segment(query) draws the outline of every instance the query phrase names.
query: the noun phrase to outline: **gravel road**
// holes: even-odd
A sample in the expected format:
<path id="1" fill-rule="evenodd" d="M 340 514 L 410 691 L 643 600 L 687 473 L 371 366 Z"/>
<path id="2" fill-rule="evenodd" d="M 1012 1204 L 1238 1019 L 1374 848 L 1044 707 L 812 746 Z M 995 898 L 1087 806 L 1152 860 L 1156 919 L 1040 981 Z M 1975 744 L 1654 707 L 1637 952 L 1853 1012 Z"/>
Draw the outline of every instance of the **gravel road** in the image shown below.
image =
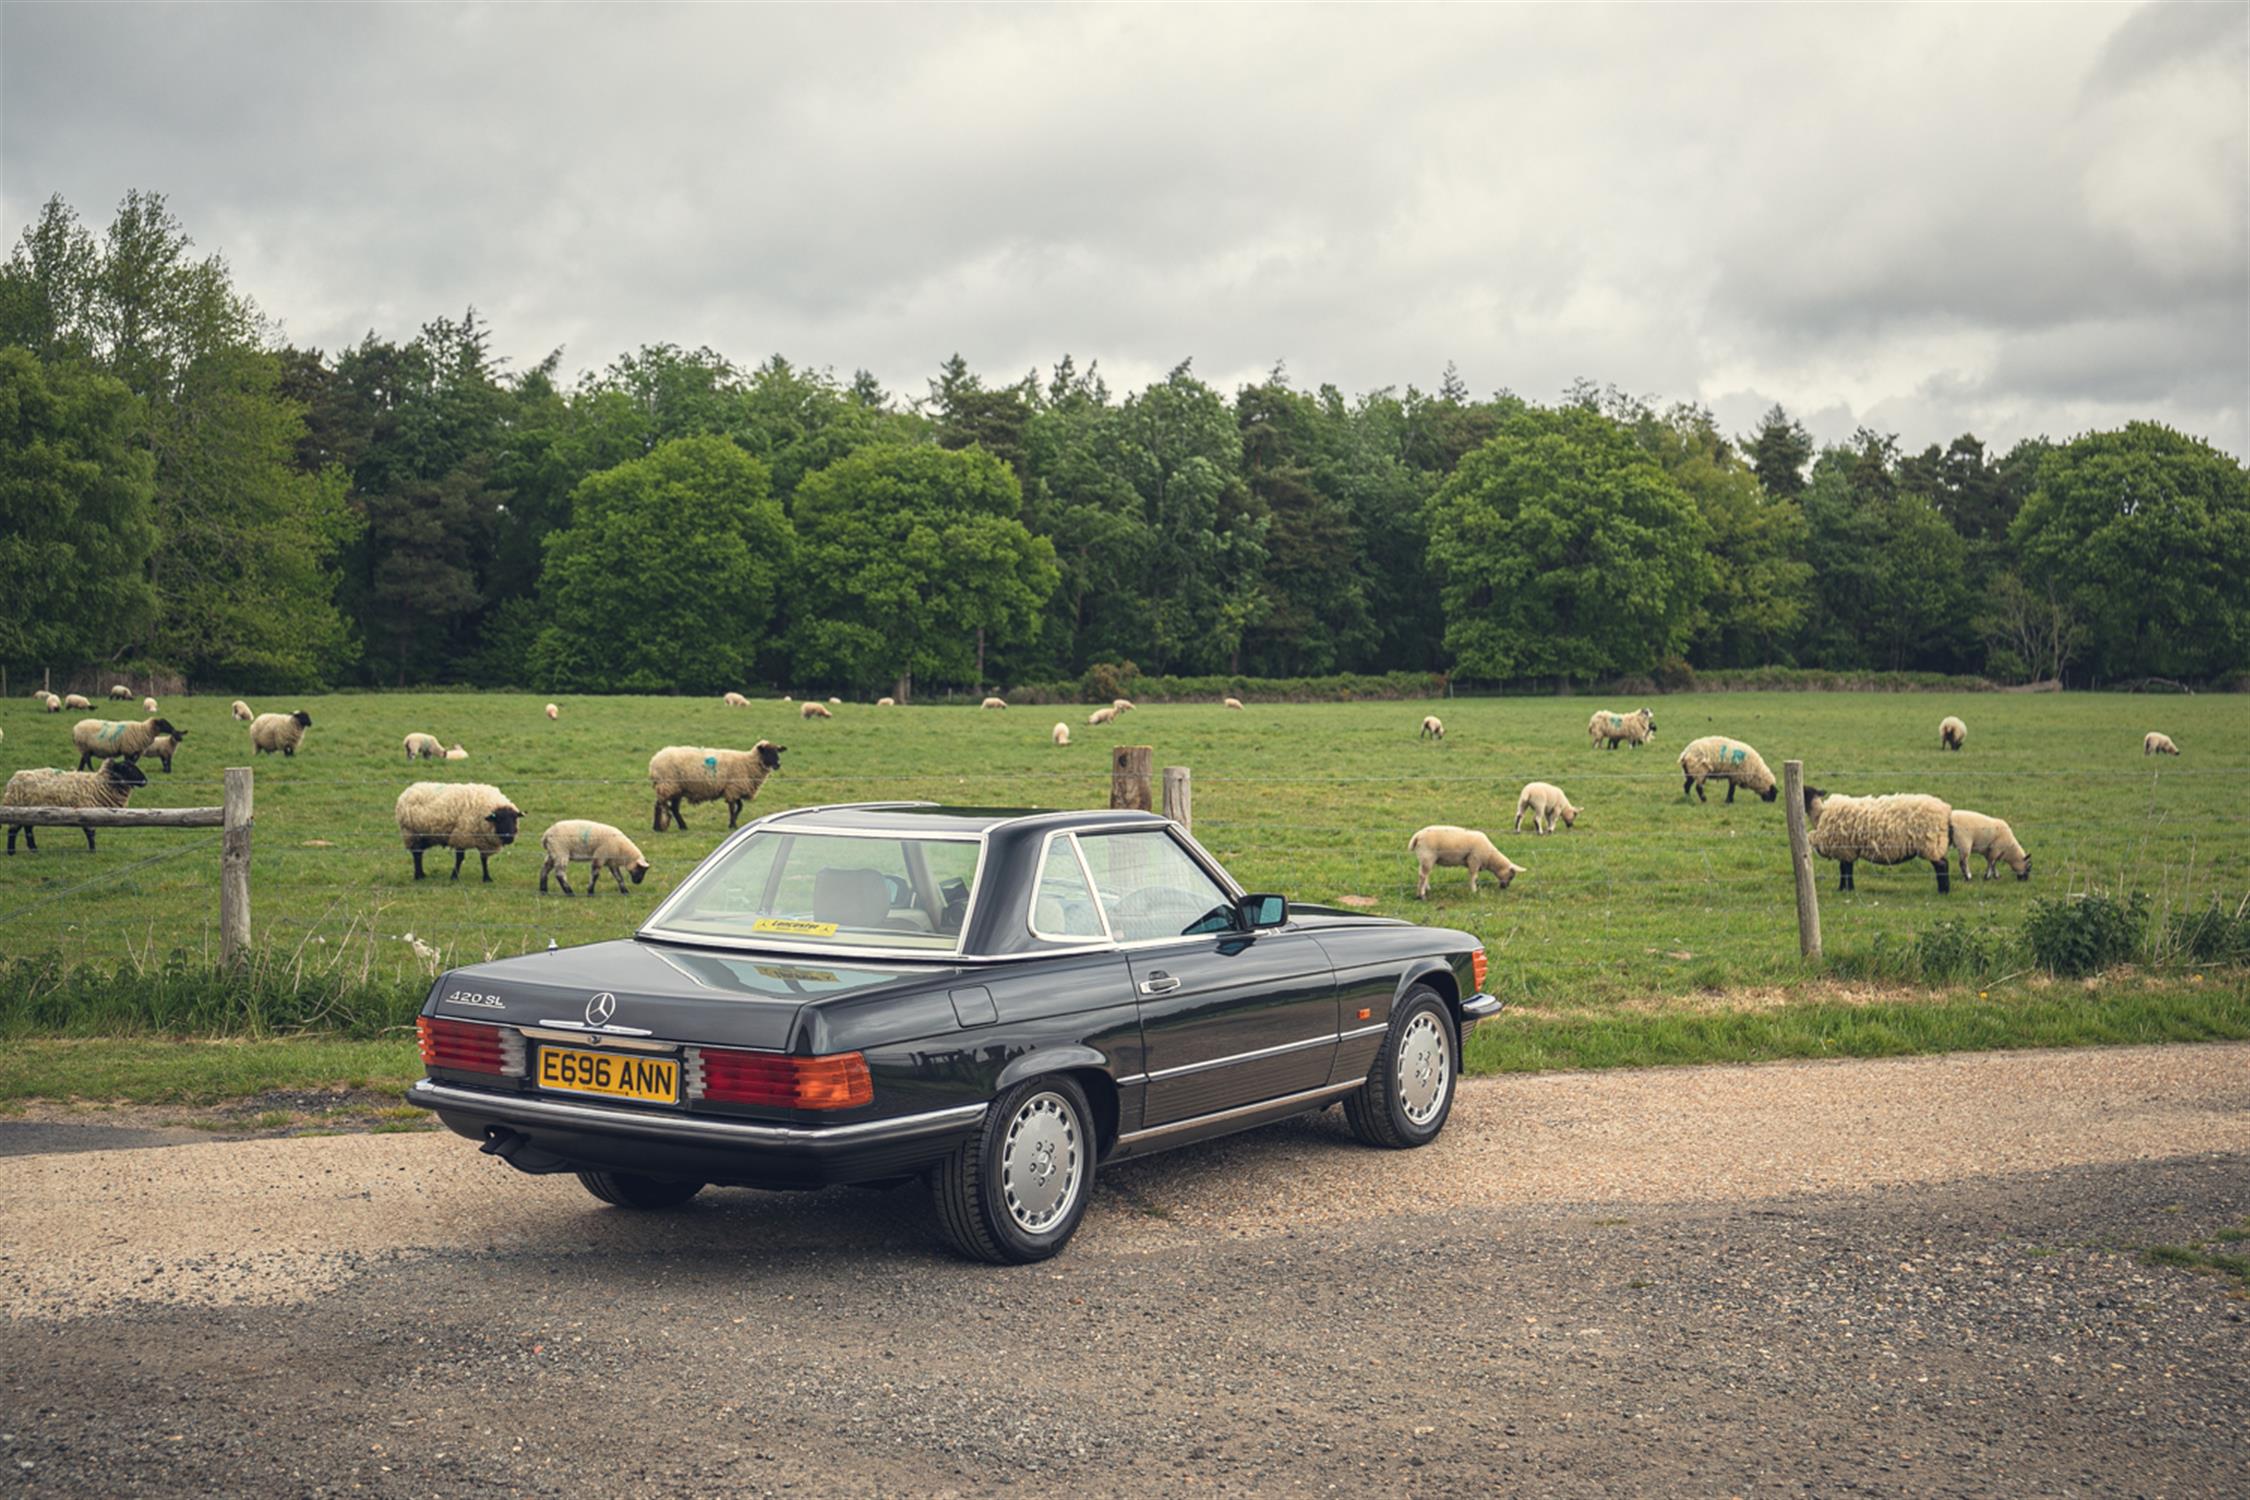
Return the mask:
<path id="1" fill-rule="evenodd" d="M 934 1248 L 920 1192 L 713 1193 L 662 1217 L 600 1208 L 569 1179 L 525 1179 L 450 1135 L 381 1135 L 164 1145 L 9 1154 L 0 1121 L 0 1472 L 29 1494 L 378 1494 L 983 1493 L 991 1490 L 1492 1493 L 2250 1494 L 2250 1290 L 2237 1278 L 2150 1262 L 2137 1246 L 2206 1242 L 2250 1217 L 2250 1045 L 2209 1045 L 1474 1080 L 1437 1147 L 1389 1155 L 1353 1146 L 1334 1112 L 1110 1171 L 1072 1251 L 1020 1271 L 964 1266 Z"/>

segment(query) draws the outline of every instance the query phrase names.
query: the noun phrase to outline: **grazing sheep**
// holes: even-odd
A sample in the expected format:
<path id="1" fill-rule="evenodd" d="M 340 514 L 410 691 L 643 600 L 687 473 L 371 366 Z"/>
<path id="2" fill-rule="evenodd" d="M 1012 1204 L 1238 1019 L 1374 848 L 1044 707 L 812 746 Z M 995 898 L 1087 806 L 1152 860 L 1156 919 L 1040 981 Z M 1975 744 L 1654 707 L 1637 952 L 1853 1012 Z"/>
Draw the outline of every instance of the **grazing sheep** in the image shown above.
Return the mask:
<path id="1" fill-rule="evenodd" d="M 1426 900 L 1432 869 L 1439 866 L 1468 868 L 1472 895 L 1477 891 L 1480 873 L 1495 873 L 1498 886 L 1504 890 L 1523 869 L 1501 854 L 1483 832 L 1452 825 L 1434 825 L 1421 829 L 1410 838 L 1408 848 L 1418 857 L 1420 874 L 1417 898 Z"/>
<path id="2" fill-rule="evenodd" d="M 551 721 L 559 719 L 559 708 L 557 704 L 550 702 L 544 706 L 545 716 Z"/>
<path id="3" fill-rule="evenodd" d="M 1001 698 L 996 696 L 988 696 L 980 703 L 980 708 L 986 710 L 1004 710 L 1008 708 L 1008 704 Z"/>
<path id="4" fill-rule="evenodd" d="M 76 710 L 90 710 L 92 703 L 85 695 L 73 693 L 65 696 L 62 701 L 62 706 Z"/>
<path id="5" fill-rule="evenodd" d="M 842 700 L 837 696 L 832 695 L 827 699 L 827 703 L 832 706 L 841 706 Z"/>
<path id="6" fill-rule="evenodd" d="M 293 757 L 302 742 L 304 732 L 313 724 L 309 714 L 301 709 L 288 714 L 268 713 L 258 715 L 250 723 L 249 734 L 253 750 L 261 754 L 279 752 L 286 757 Z"/>
<path id="7" fill-rule="evenodd" d="M 113 700 L 128 701 L 132 699 L 134 695 L 130 687 L 124 684 L 113 684 L 108 691 L 108 697 Z"/>
<path id="8" fill-rule="evenodd" d="M 1854 864 L 1861 861 L 1879 865 L 1894 865 L 1920 859 L 1933 865 L 1939 894 L 1949 893 L 1948 852 L 1951 841 L 1952 807 L 1939 798 L 1914 793 L 1867 797 L 1837 796 L 1807 785 L 1803 792 L 1813 854 L 1838 861 L 1840 868 L 1839 892 L 1854 890 Z"/>
<path id="9" fill-rule="evenodd" d="M 2182 753 L 2168 735 L 2152 731 L 2144 736 L 2144 755 L 2162 754 L 2176 756 Z"/>
<path id="10" fill-rule="evenodd" d="M 668 820 L 683 831 L 687 830 L 681 812 L 682 801 L 697 803 L 725 800 L 729 810 L 729 829 L 736 827 L 742 805 L 754 799 L 763 781 L 779 764 L 784 747 L 761 740 L 750 750 L 714 749 L 672 745 L 659 750 L 649 762 L 649 775 L 655 798 L 653 830 L 663 832 Z"/>
<path id="11" fill-rule="evenodd" d="M 1070 742 L 1070 732 L 1067 723 L 1058 721 L 1051 729 L 1051 742 L 1056 746 L 1067 746 Z"/>
<path id="12" fill-rule="evenodd" d="M 784 704 L 789 704 L 794 702 L 793 696 L 784 694 L 779 701 Z"/>
<path id="13" fill-rule="evenodd" d="M 1550 783 L 1536 781 L 1526 784 L 1521 790 L 1516 806 L 1514 830 L 1521 831 L 1526 810 L 1532 812 L 1534 819 L 1534 832 L 1541 837 L 1551 833 L 1558 818 L 1566 829 L 1573 827 L 1581 809 L 1571 804 L 1560 788 Z"/>
<path id="14" fill-rule="evenodd" d="M 1941 748 L 1948 750 L 1957 751 L 1964 747 L 1966 738 L 1966 727 L 1963 721 L 1957 717 L 1949 715 L 1942 719 L 1940 727 Z"/>
<path id="15" fill-rule="evenodd" d="M 1620 741 L 1637 748 L 1652 739 L 1657 727 L 1650 709 L 1644 707 L 1628 714 L 1620 714 L 1606 709 L 1593 712 L 1588 725 L 1590 743 L 1596 747 L 1614 750 Z"/>
<path id="16" fill-rule="evenodd" d="M 450 761 L 457 761 L 469 758 L 469 753 L 458 742 L 445 752 L 444 758 Z"/>
<path id="17" fill-rule="evenodd" d="M 413 860 L 415 880 L 424 879 L 423 852 L 432 847 L 451 847 L 457 853 L 451 878 L 457 879 L 467 851 L 478 851 L 483 882 L 490 884 L 489 857 L 515 841 L 523 813 L 498 789 L 488 784 L 416 782 L 400 793 L 395 805 L 395 820 Z"/>
<path id="18" fill-rule="evenodd" d="M 818 702 L 808 700 L 800 706 L 800 717 L 807 720 L 814 719 L 832 719 L 833 715 L 829 708 Z"/>
<path id="19" fill-rule="evenodd" d="M 1231 696 L 1222 699 L 1222 705 L 1224 709 L 1240 711 L 1244 706 L 1240 700 Z"/>
<path id="20" fill-rule="evenodd" d="M 98 771 L 66 771 L 50 768 L 20 770 L 12 775 L 0 792 L 0 806 L 27 807 L 122 808 L 133 791 L 148 784 L 145 773 L 130 759 L 113 759 Z M 20 828 L 27 851 L 37 852 L 35 832 L 30 824 Z M 11 823 L 6 836 L 6 853 L 12 856 L 20 829 Z M 91 853 L 95 848 L 95 832 L 91 825 L 80 825 Z"/>
<path id="21" fill-rule="evenodd" d="M 1775 800 L 1778 790 L 1776 780 L 1754 747 L 1720 736 L 1707 736 L 1691 742 L 1677 760 L 1683 774 L 1683 799 L 1691 790 L 1699 801 L 1706 801 L 1704 781 L 1717 778 L 1728 783 L 1727 803 L 1733 802 L 1737 787 L 1750 790 L 1769 803 Z"/>
<path id="22" fill-rule="evenodd" d="M 1119 712 L 1113 705 L 1099 708 L 1095 710 L 1088 716 L 1087 723 L 1091 725 L 1101 725 L 1110 723 L 1117 718 Z"/>
<path id="23" fill-rule="evenodd" d="M 79 771 L 87 771 L 97 760 L 119 758 L 137 761 L 159 736 L 184 737 L 184 731 L 176 729 L 165 718 L 153 717 L 143 721 L 112 721 L 85 719 L 74 725 L 72 732 L 73 743 L 80 753 Z"/>
<path id="24" fill-rule="evenodd" d="M 179 733 L 160 735 L 151 741 L 147 753 L 155 755 L 159 760 L 164 772 L 170 774 L 173 768 L 173 759 L 179 748 L 179 743 L 184 734 L 184 730 Z"/>
<path id="25" fill-rule="evenodd" d="M 1442 721 L 1436 715 L 1426 715 L 1422 721 L 1418 737 L 1431 738 L 1442 740 L 1445 732 Z"/>
<path id="26" fill-rule="evenodd" d="M 1952 848 L 1959 855 L 1964 882 L 1974 880 L 1970 865 L 1971 855 L 1982 855 L 1986 861 L 1985 879 L 1991 880 L 1997 863 L 2006 863 L 2020 881 L 2029 880 L 2031 859 L 2014 835 L 2007 821 L 1967 810 L 1955 809 L 1948 820 Z"/>
<path id="27" fill-rule="evenodd" d="M 895 706 L 895 701 L 893 697 L 889 696 L 883 696 L 878 698 L 875 706 L 888 708 Z"/>
<path id="28" fill-rule="evenodd" d="M 442 742 L 432 735 L 421 732 L 413 732 L 405 736 L 403 744 L 407 760 L 440 758 L 446 753 Z"/>
<path id="29" fill-rule="evenodd" d="M 62 698 L 51 693 L 43 693 L 40 698 L 45 712 L 54 713 L 59 712 L 66 706 Z M 86 708 L 91 704 L 85 704 Z"/>
<path id="30" fill-rule="evenodd" d="M 151 714 L 158 712 L 159 707 L 157 698 L 151 696 L 142 698 L 142 707 L 145 712 Z"/>
<path id="31" fill-rule="evenodd" d="M 1121 714 L 1133 710 L 1137 706 L 1130 700 L 1122 697 L 1114 700 L 1111 706 Z"/>
<path id="32" fill-rule="evenodd" d="M 247 702 L 237 699 L 230 705 L 230 712 L 235 720 L 247 723 L 254 718 L 254 714 Z"/>
<path id="33" fill-rule="evenodd" d="M 641 884 L 650 864 L 627 836 L 615 826 L 590 820 L 576 819 L 555 822 L 539 838 L 545 856 L 538 886 L 544 895 L 551 873 L 565 895 L 572 894 L 567 878 L 568 866 L 576 860 L 591 863 L 587 896 L 598 894 L 600 874 L 606 869 L 612 875 L 620 895 L 626 895 L 625 878 L 628 873 L 634 885 Z"/>
<path id="34" fill-rule="evenodd" d="M 729 691 L 723 695 L 723 703 L 730 707 L 748 707 L 750 701 L 745 695 L 734 691 Z"/>

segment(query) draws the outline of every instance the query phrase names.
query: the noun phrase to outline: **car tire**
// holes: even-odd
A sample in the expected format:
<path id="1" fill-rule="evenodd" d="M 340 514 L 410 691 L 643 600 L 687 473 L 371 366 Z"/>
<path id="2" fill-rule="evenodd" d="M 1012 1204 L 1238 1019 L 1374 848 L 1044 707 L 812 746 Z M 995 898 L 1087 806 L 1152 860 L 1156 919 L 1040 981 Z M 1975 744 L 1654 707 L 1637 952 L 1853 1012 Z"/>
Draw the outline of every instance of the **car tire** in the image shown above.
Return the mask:
<path id="1" fill-rule="evenodd" d="M 581 1170 L 576 1175 L 587 1191 L 602 1202 L 618 1207 L 637 1210 L 657 1210 L 677 1207 L 692 1199 L 704 1186 L 703 1182 L 659 1179 L 621 1171 Z"/>
<path id="2" fill-rule="evenodd" d="M 1092 1112 L 1082 1089 L 1065 1075 L 1028 1079 L 1003 1092 L 988 1110 L 980 1128 L 956 1147 L 930 1175 L 939 1232 L 951 1248 L 965 1257 L 995 1264 L 1028 1264 L 1058 1253 L 1076 1231 L 1092 1194 L 1098 1145 Z"/>
<path id="3" fill-rule="evenodd" d="M 1347 1120 L 1359 1141 L 1386 1149 L 1407 1149 L 1426 1145 L 1440 1134 L 1449 1116 L 1458 1081 L 1460 1056 L 1458 1034 L 1450 1008 L 1433 990 L 1419 985 L 1409 990 L 1394 1011 L 1387 1036 L 1362 1087 L 1343 1099 Z"/>

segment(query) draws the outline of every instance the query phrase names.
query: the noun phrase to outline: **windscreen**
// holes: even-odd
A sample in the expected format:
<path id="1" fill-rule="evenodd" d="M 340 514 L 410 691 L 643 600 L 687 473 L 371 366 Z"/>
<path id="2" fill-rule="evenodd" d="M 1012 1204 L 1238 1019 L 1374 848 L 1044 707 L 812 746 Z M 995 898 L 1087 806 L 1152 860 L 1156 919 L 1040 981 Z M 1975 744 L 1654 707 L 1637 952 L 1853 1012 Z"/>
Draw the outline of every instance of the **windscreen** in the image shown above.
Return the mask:
<path id="1" fill-rule="evenodd" d="M 661 921 L 664 933 L 741 939 L 779 946 L 838 946 L 945 952 L 957 949 L 976 877 L 980 845 L 974 841 L 892 836 L 864 836 L 771 830 L 758 832 L 717 856 Z"/>

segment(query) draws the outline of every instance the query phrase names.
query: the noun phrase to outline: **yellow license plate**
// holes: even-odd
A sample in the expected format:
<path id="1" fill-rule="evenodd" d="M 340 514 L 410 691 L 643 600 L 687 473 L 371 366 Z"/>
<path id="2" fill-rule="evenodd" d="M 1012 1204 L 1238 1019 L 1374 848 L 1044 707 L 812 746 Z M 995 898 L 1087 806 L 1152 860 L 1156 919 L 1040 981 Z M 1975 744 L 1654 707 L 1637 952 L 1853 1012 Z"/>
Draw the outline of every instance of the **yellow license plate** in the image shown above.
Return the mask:
<path id="1" fill-rule="evenodd" d="M 573 1049 L 543 1048 L 539 1051 L 537 1084 L 540 1088 L 603 1095 L 649 1102 L 677 1103 L 679 1063 L 673 1059 L 626 1053 L 603 1053 Z"/>

